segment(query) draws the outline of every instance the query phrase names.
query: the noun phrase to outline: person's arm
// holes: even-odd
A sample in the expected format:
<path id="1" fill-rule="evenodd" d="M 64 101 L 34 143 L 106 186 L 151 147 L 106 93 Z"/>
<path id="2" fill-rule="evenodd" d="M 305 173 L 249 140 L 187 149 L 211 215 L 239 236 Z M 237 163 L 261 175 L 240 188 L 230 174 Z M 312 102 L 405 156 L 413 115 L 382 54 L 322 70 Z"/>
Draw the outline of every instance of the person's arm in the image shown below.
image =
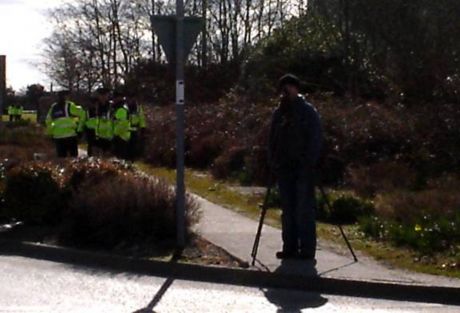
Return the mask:
<path id="1" fill-rule="evenodd" d="M 70 107 L 70 111 L 71 115 L 77 118 L 77 130 L 76 128 L 77 133 L 81 133 L 83 131 L 86 119 L 86 113 L 84 109 L 80 106 L 72 102 L 71 101 Z"/>
<path id="2" fill-rule="evenodd" d="M 317 163 L 320 157 L 321 153 L 323 138 L 321 123 L 319 114 L 313 106 L 307 104 L 306 115 L 306 138 L 307 142 L 304 160 L 305 160 L 305 165 L 310 167 L 314 167 Z"/>
<path id="3" fill-rule="evenodd" d="M 145 114 L 143 108 L 143 106 L 141 105 L 139 105 L 139 120 L 140 118 L 139 126 L 141 129 L 145 129 L 146 127 L 146 121 Z"/>
<path id="4" fill-rule="evenodd" d="M 276 166 L 277 150 L 279 127 L 279 123 L 280 117 L 279 110 L 275 110 L 274 114 L 273 112 L 270 128 L 268 144 L 267 159 L 268 157 L 268 164 L 272 170 L 274 170 Z"/>
<path id="5" fill-rule="evenodd" d="M 53 103 L 50 108 L 47 114 L 45 122 L 46 128 L 46 134 L 51 136 L 53 132 L 53 125 L 52 112 L 54 105 Z"/>

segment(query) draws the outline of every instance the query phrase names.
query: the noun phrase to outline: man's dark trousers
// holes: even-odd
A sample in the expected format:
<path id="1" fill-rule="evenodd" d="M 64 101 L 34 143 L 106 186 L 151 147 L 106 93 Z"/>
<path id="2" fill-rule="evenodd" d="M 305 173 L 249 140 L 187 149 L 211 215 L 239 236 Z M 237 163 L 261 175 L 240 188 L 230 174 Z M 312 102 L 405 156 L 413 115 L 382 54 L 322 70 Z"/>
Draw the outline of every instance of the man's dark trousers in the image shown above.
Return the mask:
<path id="1" fill-rule="evenodd" d="M 94 155 L 94 148 L 96 144 L 96 137 L 95 130 L 93 129 L 87 129 L 86 131 L 85 129 L 85 134 L 87 142 L 87 155 L 91 157 L 92 156 Z"/>
<path id="2" fill-rule="evenodd" d="M 114 152 L 114 154 L 117 158 L 127 160 L 129 159 L 129 154 L 128 156 L 129 150 L 129 142 L 124 140 L 119 137 L 114 137 L 113 144 L 114 144 L 113 148 Z"/>
<path id="3" fill-rule="evenodd" d="M 289 170 L 278 174 L 278 182 L 282 205 L 282 229 L 283 251 L 290 253 L 296 253 L 300 250 L 301 255 L 314 259 L 316 250 L 316 226 L 315 222 L 316 212 L 316 202 L 314 190 L 314 177 L 313 171 L 299 171 Z"/>
<path id="4" fill-rule="evenodd" d="M 56 139 L 54 140 L 56 148 L 57 156 L 60 158 L 64 158 L 68 156 L 73 157 L 77 157 L 78 155 L 78 142 L 77 137 L 70 137 L 68 138 Z"/>

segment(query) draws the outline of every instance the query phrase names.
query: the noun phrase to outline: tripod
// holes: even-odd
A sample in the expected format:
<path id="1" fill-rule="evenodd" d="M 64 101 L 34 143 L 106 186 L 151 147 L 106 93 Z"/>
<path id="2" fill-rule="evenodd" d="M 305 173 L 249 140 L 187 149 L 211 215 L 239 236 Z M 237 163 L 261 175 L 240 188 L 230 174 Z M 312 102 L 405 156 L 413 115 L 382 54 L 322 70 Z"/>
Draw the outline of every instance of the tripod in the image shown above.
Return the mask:
<path id="1" fill-rule="evenodd" d="M 252 260 L 252 266 L 254 266 L 258 250 L 261 235 L 265 217 L 268 209 L 268 202 L 271 192 L 272 186 L 273 188 L 272 183 L 270 179 L 270 183 L 267 188 L 267 189 L 262 206 L 261 214 L 259 219 L 259 223 L 252 250 L 251 254 Z"/>
<path id="2" fill-rule="evenodd" d="M 346 236 L 344 231 L 341 225 L 339 224 L 335 224 L 337 225 L 344 240 L 348 248 L 352 255 L 355 262 L 358 262 L 358 258 L 357 258 L 351 245 L 347 237 Z M 318 186 L 317 186 L 321 193 L 325 202 L 328 207 L 329 210 L 332 211 L 332 207 L 329 201 L 329 197 L 328 196 L 324 190 L 322 184 L 318 184 Z"/>
<path id="3" fill-rule="evenodd" d="M 270 180 L 270 184 L 268 185 L 263 204 L 259 220 L 259 223 L 252 250 L 251 254 L 252 260 L 252 266 L 254 266 L 257 255 L 259 244 L 265 217 L 268 209 L 268 201 L 273 187 L 272 180 Z M 358 258 L 357 258 L 353 249 L 347 237 L 346 236 L 344 231 L 340 224 L 337 224 L 341 234 L 346 244 L 352 255 L 355 262 L 358 262 Z M 326 204 L 331 211 L 332 207 L 329 201 L 328 196 L 324 190 L 322 183 L 317 186 L 321 193 Z"/>

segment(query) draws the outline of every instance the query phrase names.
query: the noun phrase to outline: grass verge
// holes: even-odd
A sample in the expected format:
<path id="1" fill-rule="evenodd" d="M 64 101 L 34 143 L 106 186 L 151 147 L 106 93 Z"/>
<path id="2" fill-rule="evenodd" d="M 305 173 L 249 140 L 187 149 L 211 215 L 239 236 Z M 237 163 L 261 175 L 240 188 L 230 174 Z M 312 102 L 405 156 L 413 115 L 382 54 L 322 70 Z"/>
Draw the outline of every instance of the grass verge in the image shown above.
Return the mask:
<path id="1" fill-rule="evenodd" d="M 430 257 L 421 256 L 415 251 L 401 247 L 396 247 L 386 243 L 373 240 L 365 237 L 359 230 L 357 225 L 345 225 L 343 227 L 353 248 L 391 266 L 423 273 L 460 278 L 460 270 L 458 257 L 445 254 L 437 254 Z M 259 205 L 263 200 L 263 195 L 245 195 L 233 189 L 237 184 L 230 182 L 216 180 L 209 173 L 187 169 L 185 175 L 187 187 L 190 191 L 224 207 L 234 210 L 252 219 L 257 219 L 260 212 Z M 318 237 L 332 243 L 333 248 L 340 253 L 349 253 L 336 225 L 317 223 Z M 175 170 L 159 167 L 153 167 L 144 163 L 137 163 L 138 168 L 147 173 L 164 178 L 171 184 L 175 184 Z M 266 223 L 275 227 L 280 227 L 280 209 L 273 208 L 268 211 Z"/>
<path id="2" fill-rule="evenodd" d="M 24 120 L 28 120 L 34 123 L 38 120 L 37 119 L 36 113 L 25 113 L 22 115 L 22 119 Z M 9 115 L 1 115 L 2 119 L 2 121 L 7 122 L 9 121 Z"/>

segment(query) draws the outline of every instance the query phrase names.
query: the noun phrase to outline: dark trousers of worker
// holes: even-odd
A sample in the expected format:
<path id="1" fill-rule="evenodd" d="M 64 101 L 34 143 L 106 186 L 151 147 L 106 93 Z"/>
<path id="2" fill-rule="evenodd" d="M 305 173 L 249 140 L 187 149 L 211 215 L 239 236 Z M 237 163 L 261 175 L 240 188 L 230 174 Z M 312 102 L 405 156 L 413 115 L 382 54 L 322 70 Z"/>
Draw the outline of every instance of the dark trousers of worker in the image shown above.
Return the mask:
<path id="1" fill-rule="evenodd" d="M 60 158 L 71 157 L 77 157 L 78 155 L 78 142 L 77 137 L 68 137 L 70 138 L 54 139 L 55 144 L 57 156 Z"/>
<path id="2" fill-rule="evenodd" d="M 95 130 L 91 129 L 87 129 L 86 131 L 85 129 L 85 135 L 87 142 L 87 155 L 89 156 L 93 156 L 94 154 L 94 149 L 96 145 L 96 137 Z"/>
<path id="3" fill-rule="evenodd" d="M 144 141 L 144 136 L 142 135 L 142 131 L 138 130 L 136 131 L 132 131 L 128 149 L 129 159 L 134 161 L 135 160 L 140 157 L 143 153 Z"/>
<path id="4" fill-rule="evenodd" d="M 99 149 L 105 154 L 108 154 L 112 152 L 112 140 L 106 139 L 96 138 L 96 144 Z"/>
<path id="5" fill-rule="evenodd" d="M 314 176 L 312 171 L 308 172 L 289 170 L 278 175 L 278 183 L 280 192 L 282 207 L 282 229 L 283 251 L 291 253 L 295 253 L 300 252 L 302 255 L 314 258 L 316 250 L 316 202 L 314 188 Z"/>
<path id="6" fill-rule="evenodd" d="M 126 141 L 116 136 L 113 141 L 113 151 L 115 156 L 120 159 L 125 159 L 126 161 L 129 157 L 129 141 Z"/>

